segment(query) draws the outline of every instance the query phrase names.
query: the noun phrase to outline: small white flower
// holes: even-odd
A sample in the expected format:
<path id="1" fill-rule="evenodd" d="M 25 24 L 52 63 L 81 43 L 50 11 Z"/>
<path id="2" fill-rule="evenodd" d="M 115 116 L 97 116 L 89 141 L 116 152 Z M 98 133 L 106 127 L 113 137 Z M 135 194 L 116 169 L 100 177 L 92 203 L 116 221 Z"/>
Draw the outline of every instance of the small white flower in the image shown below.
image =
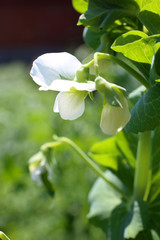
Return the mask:
<path id="1" fill-rule="evenodd" d="M 101 128 L 104 133 L 110 135 L 114 135 L 122 129 L 127 123 L 130 119 L 130 113 L 129 111 L 127 99 L 121 93 L 120 98 L 120 100 L 122 107 L 117 106 L 113 106 L 111 105 L 106 102 L 104 106 L 103 107 L 101 118 L 100 125 Z"/>
<path id="2" fill-rule="evenodd" d="M 84 104 L 84 100 L 89 92 L 95 91 L 95 83 L 93 82 L 80 83 L 75 81 L 76 72 L 82 65 L 77 58 L 70 54 L 65 52 L 61 53 L 51 53 L 45 54 L 39 57 L 34 61 L 30 74 L 35 82 L 40 86 L 40 90 L 50 90 L 57 91 L 61 92 L 57 95 L 54 106 L 54 112 L 58 112 L 63 119 L 68 120 L 73 120 L 79 117 L 83 114 L 85 106 Z"/>

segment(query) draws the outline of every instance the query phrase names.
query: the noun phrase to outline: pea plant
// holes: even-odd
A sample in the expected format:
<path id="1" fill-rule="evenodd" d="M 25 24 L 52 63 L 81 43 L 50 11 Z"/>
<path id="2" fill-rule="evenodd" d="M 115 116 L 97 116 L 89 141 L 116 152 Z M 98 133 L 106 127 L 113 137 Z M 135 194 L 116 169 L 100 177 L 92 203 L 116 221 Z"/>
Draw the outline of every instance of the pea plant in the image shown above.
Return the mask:
<path id="1" fill-rule="evenodd" d="M 160 139 L 160 17 L 160 0 L 72 0 L 73 7 L 81 14 L 77 25 L 84 25 L 84 41 L 93 49 L 93 53 L 81 62 L 74 56 L 67 52 L 55 53 L 47 53 L 37 58 L 33 63 L 30 74 L 36 84 L 40 86 L 39 90 L 44 91 L 52 90 L 58 92 L 54 104 L 53 111 L 59 114 L 63 120 L 74 120 L 80 117 L 85 109 L 85 100 L 87 96 L 93 101 L 96 92 L 96 97 L 101 96 L 103 100 L 101 118 L 96 120 L 100 122 L 100 129 L 106 136 L 106 140 L 94 143 L 89 154 L 85 153 L 76 143 L 66 137 L 54 136 L 53 142 L 44 143 L 39 150 L 29 161 L 29 167 L 32 179 L 39 184 L 44 184 L 53 196 L 54 192 L 51 181 L 52 169 L 52 151 L 63 144 L 70 145 L 77 153 L 98 176 L 89 194 L 90 209 L 87 216 L 90 222 L 103 230 L 107 240 L 122 240 L 126 239 L 147 240 L 160 240 L 160 149 L 159 145 Z M 133 76 L 134 81 L 139 82 L 138 87 L 131 92 L 127 92 L 125 88 L 114 83 L 103 75 L 101 70 L 110 71 L 108 61 L 124 69 L 129 75 Z M 2 235 L 1 240 L 8 239 Z M 124 81 L 129 83 L 130 77 Z"/>

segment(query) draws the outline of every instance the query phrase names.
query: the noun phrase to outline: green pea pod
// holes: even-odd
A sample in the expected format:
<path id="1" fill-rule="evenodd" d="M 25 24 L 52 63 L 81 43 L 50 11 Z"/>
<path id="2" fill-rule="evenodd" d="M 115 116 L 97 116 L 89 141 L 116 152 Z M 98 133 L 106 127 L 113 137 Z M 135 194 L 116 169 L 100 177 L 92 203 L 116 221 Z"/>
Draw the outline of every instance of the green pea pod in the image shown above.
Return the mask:
<path id="1" fill-rule="evenodd" d="M 0 232 L 0 240 L 10 240 L 1 230 Z"/>

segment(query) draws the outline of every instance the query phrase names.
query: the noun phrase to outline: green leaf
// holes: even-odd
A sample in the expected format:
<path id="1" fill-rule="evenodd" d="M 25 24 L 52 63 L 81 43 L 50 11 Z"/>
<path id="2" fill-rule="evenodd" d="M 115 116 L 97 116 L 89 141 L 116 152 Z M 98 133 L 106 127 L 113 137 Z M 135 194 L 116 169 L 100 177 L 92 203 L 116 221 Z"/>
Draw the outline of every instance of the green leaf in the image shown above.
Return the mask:
<path id="1" fill-rule="evenodd" d="M 146 5 L 150 3 L 150 2 L 154 0 L 135 0 L 135 1 L 139 7 L 140 10 Z"/>
<path id="2" fill-rule="evenodd" d="M 119 1 L 115 0 L 105 0 L 107 1 L 101 0 L 91 0 L 93 1 L 89 1 L 88 11 L 87 11 L 82 15 L 81 16 L 79 20 L 79 25 L 84 25 L 93 29 L 94 30 L 105 30 L 116 20 L 127 16 L 131 16 L 131 18 L 134 18 L 137 14 L 138 10 L 138 6 L 137 5 L 134 1 L 130 0 L 127 1 L 123 0 Z M 136 20 L 132 21 L 135 22 L 135 21 Z"/>
<path id="3" fill-rule="evenodd" d="M 140 20 L 150 32 L 152 34 L 158 34 L 160 31 L 160 10 L 159 6 L 160 4 L 160 0 L 151 0 L 153 1 L 148 1 L 148 5 L 147 3 L 141 10 L 138 17 Z"/>
<path id="4" fill-rule="evenodd" d="M 123 131 L 121 131 L 113 137 L 109 138 L 105 140 L 94 144 L 91 149 L 89 154 L 93 159 L 94 160 L 100 164 L 108 168 L 120 178 L 127 187 L 129 192 L 133 192 L 132 191 L 134 172 L 135 160 L 137 144 L 137 136 L 132 134 L 127 134 Z"/>
<path id="5" fill-rule="evenodd" d="M 79 12 L 79 13 L 83 13 L 87 11 L 88 7 L 88 0 L 72 0 L 72 4 L 75 10 Z"/>
<path id="6" fill-rule="evenodd" d="M 150 84 L 153 86 L 157 84 L 157 82 L 160 82 L 160 67 L 159 69 L 160 63 L 160 43 L 157 43 L 154 48 L 154 52 L 153 56 L 152 63 L 150 71 Z"/>
<path id="7" fill-rule="evenodd" d="M 160 215 L 159 211 L 160 207 L 160 190 L 159 186 L 160 180 L 160 160 L 159 162 L 160 156 L 159 140 L 160 138 L 160 127 L 156 128 L 153 135 L 152 146 L 152 183 L 148 199 L 150 212 L 150 217 L 152 221 L 153 225 L 153 228 L 157 228 L 159 231 L 160 227 Z M 160 235 L 160 230 L 159 233 Z"/>
<path id="8" fill-rule="evenodd" d="M 153 48 L 155 44 L 159 41 L 160 41 L 160 35 L 147 36 L 146 34 L 140 31 L 131 31 L 129 32 L 124 34 L 115 40 L 114 44 L 113 42 L 112 48 L 114 51 L 122 53 L 124 56 L 131 60 L 140 71 L 141 72 L 148 78 L 149 78 L 149 74 L 150 66 L 152 62 L 153 54 Z"/>
<path id="9" fill-rule="evenodd" d="M 126 204 L 122 203 L 122 204 L 116 207 L 112 212 L 111 216 L 109 220 L 109 226 L 106 232 L 107 239 L 112 240 L 124 240 L 124 231 L 126 224 L 126 223 L 128 216 L 129 218 L 127 209 Z"/>
<path id="10" fill-rule="evenodd" d="M 153 130 L 158 126 L 160 125 L 160 89 L 158 86 L 154 86 L 147 91 L 147 93 L 142 96 L 138 101 L 134 107 L 131 112 L 131 118 L 125 128 L 127 132 L 132 132 L 136 133 L 145 131 L 149 130 Z"/>
<path id="11" fill-rule="evenodd" d="M 155 240 L 160 240 L 160 238 L 155 230 L 151 230 L 152 239 Z"/>
<path id="12" fill-rule="evenodd" d="M 127 207 L 125 203 L 122 204 L 113 210 L 112 213 L 110 221 L 110 226 L 111 224 L 110 230 L 108 235 L 111 235 L 110 239 L 113 240 L 136 239 L 139 233 L 147 229 L 148 217 L 148 210 L 147 205 L 145 202 L 141 201 L 134 201 L 131 205 L 129 209 Z"/>
<path id="13" fill-rule="evenodd" d="M 131 92 L 128 96 L 128 98 L 132 105 L 135 105 L 138 100 L 146 90 L 146 88 L 142 85 L 140 86 Z"/>
<path id="14" fill-rule="evenodd" d="M 100 178 L 98 178 L 91 190 L 89 194 L 90 210 L 88 216 L 89 220 L 95 225 L 100 227 L 105 231 L 108 224 L 108 220 L 110 217 L 113 209 L 122 203 L 122 198 L 120 194 L 108 184 L 103 180 Z M 122 183 L 114 174 L 109 171 L 107 171 L 105 175 L 111 181 L 120 189 L 123 191 L 125 191 L 124 187 Z"/>
<path id="15" fill-rule="evenodd" d="M 148 198 L 149 206 L 149 210 L 151 226 L 156 231 L 160 238 L 160 211 L 159 213 L 160 205 L 160 191 L 159 186 L 160 178 L 160 174 L 158 171 L 157 174 L 154 175 L 152 179 L 152 183 L 150 191 Z"/>
<path id="16" fill-rule="evenodd" d="M 112 48 L 114 51 L 123 53 L 123 55 L 130 59 L 135 61 L 147 63 L 151 63 L 151 59 L 148 59 L 142 48 L 143 47 L 138 44 L 142 44 L 141 42 L 143 38 L 147 38 L 148 37 L 144 32 L 138 31 L 131 31 L 124 34 L 115 40 L 115 41 L 112 46 Z M 131 48 L 135 47 L 134 48 L 134 49 Z M 136 49 L 136 53 L 135 51 Z"/>
<path id="17" fill-rule="evenodd" d="M 116 144 L 116 139 L 113 137 L 98 143 L 94 144 L 91 149 L 89 155 L 96 161 L 100 164 L 107 167 L 117 170 L 118 168 L 118 160 L 119 154 L 120 154 Z"/>
<path id="18" fill-rule="evenodd" d="M 130 213 L 130 221 L 126 228 L 125 229 L 124 235 L 126 239 L 132 238 L 135 239 L 139 232 L 144 231 L 142 230 L 147 229 L 148 215 L 148 211 L 147 204 L 145 202 L 141 201 L 134 201 L 131 208 Z"/>
<path id="19" fill-rule="evenodd" d="M 135 136 L 127 134 L 124 134 L 126 133 L 122 131 L 115 135 L 115 136 L 102 141 L 94 144 L 90 150 L 90 156 L 96 161 L 104 166 L 114 168 L 112 169 L 117 169 L 119 159 L 120 160 L 121 158 L 121 160 L 125 159 L 125 162 L 128 162 L 131 167 L 135 167 L 135 160 L 136 150 L 137 140 Z"/>
<path id="20" fill-rule="evenodd" d="M 135 201 L 129 206 L 129 202 L 127 202 L 123 199 L 122 199 L 121 195 L 117 192 L 109 185 L 100 178 L 95 182 L 95 183 L 89 195 L 90 209 L 90 213 L 89 211 L 88 217 L 91 222 L 97 226 L 101 227 L 105 233 L 108 240 L 124 240 L 124 238 L 130 239 L 135 237 L 141 232 L 146 230 L 148 226 L 148 211 L 147 204 L 142 201 Z M 108 171 L 106 173 L 107 178 L 115 184 L 118 188 L 125 190 L 124 186 L 120 180 L 114 175 Z"/>
<path id="21" fill-rule="evenodd" d="M 159 145 L 160 133 L 160 127 L 157 127 L 154 132 L 152 142 L 152 175 L 155 176 L 158 172 L 158 176 L 160 172 L 160 149 Z"/>
<path id="22" fill-rule="evenodd" d="M 158 235 L 157 234 L 155 230 L 151 229 L 151 231 L 148 227 L 148 230 L 144 231 L 141 231 L 136 237 L 135 239 L 134 237 L 134 240 L 160 240 Z M 130 238 L 129 240 L 133 240 L 133 238 L 132 239 Z"/>
<path id="23" fill-rule="evenodd" d="M 92 31 L 92 30 L 86 27 L 85 28 L 83 34 L 83 36 L 85 43 L 89 46 L 94 49 L 97 49 L 100 44 L 100 38 L 102 34 L 101 32 Z"/>

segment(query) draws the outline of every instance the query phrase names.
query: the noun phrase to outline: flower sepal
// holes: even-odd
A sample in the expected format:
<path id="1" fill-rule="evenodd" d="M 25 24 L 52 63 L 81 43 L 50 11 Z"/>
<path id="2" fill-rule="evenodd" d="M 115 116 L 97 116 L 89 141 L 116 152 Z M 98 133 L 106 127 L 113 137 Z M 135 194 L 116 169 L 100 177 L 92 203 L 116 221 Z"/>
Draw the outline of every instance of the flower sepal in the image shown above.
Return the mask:
<path id="1" fill-rule="evenodd" d="M 120 99 L 120 95 L 122 91 L 126 91 L 125 89 L 115 84 L 110 83 L 103 78 L 99 76 L 95 79 L 96 86 L 96 90 L 97 90 L 101 93 L 102 93 L 104 97 L 109 104 L 113 106 L 120 107 L 122 108 L 121 100 Z"/>
<path id="2" fill-rule="evenodd" d="M 89 79 L 89 68 L 84 66 L 83 64 L 76 72 L 76 80 L 79 82 L 87 82 Z"/>

